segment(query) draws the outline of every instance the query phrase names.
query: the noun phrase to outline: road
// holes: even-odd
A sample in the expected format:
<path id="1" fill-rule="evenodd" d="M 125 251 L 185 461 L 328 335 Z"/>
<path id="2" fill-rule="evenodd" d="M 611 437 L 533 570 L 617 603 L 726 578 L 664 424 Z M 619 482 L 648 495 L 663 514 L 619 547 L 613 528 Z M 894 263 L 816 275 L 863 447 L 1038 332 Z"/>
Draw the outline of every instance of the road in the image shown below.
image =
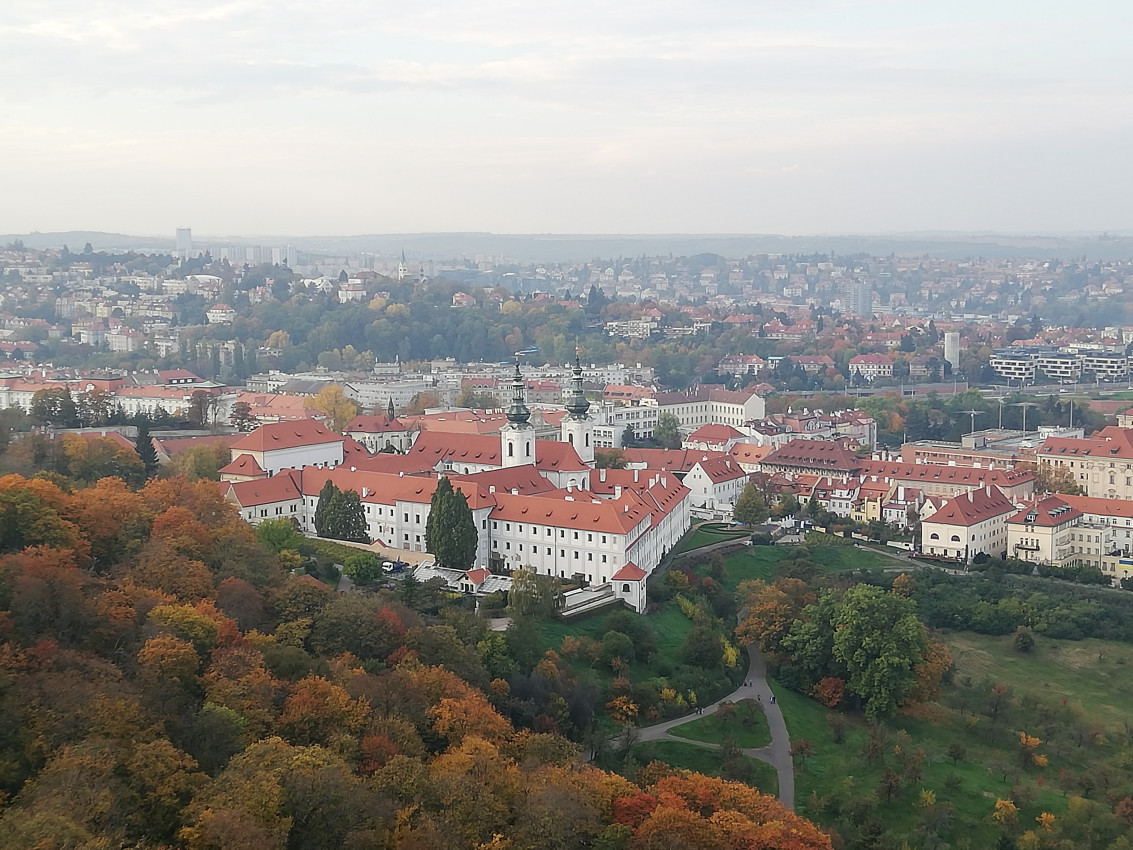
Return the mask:
<path id="1" fill-rule="evenodd" d="M 789 737 L 779 704 L 771 701 L 773 693 L 766 679 L 766 668 L 761 654 L 755 646 L 749 646 L 748 650 L 749 658 L 749 668 L 746 680 L 751 684 L 744 685 L 720 700 L 702 707 L 702 714 L 693 714 L 637 730 L 637 741 L 669 740 L 678 741 L 708 748 L 719 749 L 719 745 L 679 738 L 670 735 L 670 730 L 714 713 L 722 702 L 737 702 L 744 699 L 757 699 L 762 702 L 772 738 L 770 746 L 740 750 L 743 754 L 767 763 L 777 770 L 780 800 L 787 808 L 794 809 L 794 776 Z"/>

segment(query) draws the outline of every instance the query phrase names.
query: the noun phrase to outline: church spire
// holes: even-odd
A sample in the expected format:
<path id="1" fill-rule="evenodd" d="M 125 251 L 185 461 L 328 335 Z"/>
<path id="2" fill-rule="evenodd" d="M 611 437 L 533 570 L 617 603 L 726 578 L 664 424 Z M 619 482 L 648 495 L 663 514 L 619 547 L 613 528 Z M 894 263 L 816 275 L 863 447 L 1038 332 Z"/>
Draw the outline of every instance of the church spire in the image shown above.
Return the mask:
<path id="1" fill-rule="evenodd" d="M 395 417 L 395 411 L 393 402 L 391 394 L 389 399 L 387 411 L 387 418 L 389 422 L 393 421 Z"/>
<path id="2" fill-rule="evenodd" d="M 583 371 L 579 359 L 576 355 L 576 361 L 571 382 L 571 388 L 565 404 L 566 409 L 573 418 L 580 419 L 585 418 L 590 405 L 589 401 L 585 397 L 583 386 Z"/>
<path id="3" fill-rule="evenodd" d="M 508 421 L 515 424 L 526 424 L 530 418 L 530 412 L 525 402 L 525 384 L 519 366 L 518 356 L 515 362 L 515 370 L 512 382 L 512 402 L 506 413 Z"/>

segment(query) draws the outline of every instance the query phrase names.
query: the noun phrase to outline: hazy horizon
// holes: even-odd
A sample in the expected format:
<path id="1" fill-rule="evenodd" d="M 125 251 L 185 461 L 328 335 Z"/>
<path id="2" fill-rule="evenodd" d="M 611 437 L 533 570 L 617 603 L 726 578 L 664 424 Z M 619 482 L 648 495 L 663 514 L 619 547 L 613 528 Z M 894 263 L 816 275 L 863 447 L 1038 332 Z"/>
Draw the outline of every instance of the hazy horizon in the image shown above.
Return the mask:
<path id="1" fill-rule="evenodd" d="M 1133 7 L 1104 0 L 1065 4 L 824 0 L 791 4 L 721 0 L 702 9 L 679 3 L 520 2 L 489 0 L 473 6 L 444 0 L 407 7 L 338 0 L 315 5 L 254 0 L 175 0 L 160 6 L 127 0 L 94 10 L 70 0 L 50 4 L 13 0 L 0 27 L 0 68 L 6 80 L 0 136 L 6 198 L 0 232 L 91 230 L 159 236 L 188 225 L 198 234 L 304 234 L 727 235 L 1080 234 L 1133 230 L 1128 198 L 1133 188 L 1133 64 L 1126 59 Z"/>

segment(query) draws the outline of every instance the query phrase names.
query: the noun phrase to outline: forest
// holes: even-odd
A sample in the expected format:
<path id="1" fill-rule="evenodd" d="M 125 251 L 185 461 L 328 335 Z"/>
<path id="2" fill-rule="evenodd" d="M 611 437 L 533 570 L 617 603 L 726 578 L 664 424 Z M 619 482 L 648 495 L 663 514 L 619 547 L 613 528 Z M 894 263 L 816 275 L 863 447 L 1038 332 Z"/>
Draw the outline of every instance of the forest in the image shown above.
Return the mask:
<path id="1" fill-rule="evenodd" d="M 0 849 L 12 848 L 333 848 L 830 848 L 824 832 L 750 786 L 648 763 L 629 778 L 587 764 L 580 743 L 595 726 L 596 693 L 553 651 L 542 651 L 523 617 L 507 633 L 489 632 L 460 599 L 431 583 L 404 582 L 399 589 L 340 594 L 324 581 L 327 564 L 293 573 L 307 542 L 271 525 L 260 534 L 240 520 L 213 483 L 176 477 L 150 480 L 135 490 L 113 477 L 87 486 L 13 474 L 0 478 Z"/>

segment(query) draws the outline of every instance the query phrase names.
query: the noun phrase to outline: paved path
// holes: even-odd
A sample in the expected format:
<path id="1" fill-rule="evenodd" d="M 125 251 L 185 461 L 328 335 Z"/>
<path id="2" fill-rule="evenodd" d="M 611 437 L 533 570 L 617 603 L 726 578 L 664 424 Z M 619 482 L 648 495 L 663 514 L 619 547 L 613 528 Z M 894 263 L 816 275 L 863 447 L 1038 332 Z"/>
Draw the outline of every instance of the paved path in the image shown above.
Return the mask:
<path id="1" fill-rule="evenodd" d="M 772 765 L 777 771 L 780 801 L 787 807 L 793 810 L 794 800 L 794 777 L 789 738 L 779 704 L 771 702 L 772 692 L 767 682 L 764 662 L 761 654 L 756 646 L 749 646 L 748 651 L 750 660 L 747 680 L 751 685 L 742 686 L 721 700 L 702 707 L 702 714 L 693 714 L 637 730 L 637 741 L 673 740 L 718 750 L 719 745 L 680 738 L 671 735 L 670 730 L 716 712 L 720 702 L 737 702 L 744 699 L 759 699 L 763 705 L 772 738 L 771 744 L 767 747 L 743 749 L 741 753 Z"/>

